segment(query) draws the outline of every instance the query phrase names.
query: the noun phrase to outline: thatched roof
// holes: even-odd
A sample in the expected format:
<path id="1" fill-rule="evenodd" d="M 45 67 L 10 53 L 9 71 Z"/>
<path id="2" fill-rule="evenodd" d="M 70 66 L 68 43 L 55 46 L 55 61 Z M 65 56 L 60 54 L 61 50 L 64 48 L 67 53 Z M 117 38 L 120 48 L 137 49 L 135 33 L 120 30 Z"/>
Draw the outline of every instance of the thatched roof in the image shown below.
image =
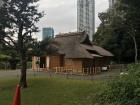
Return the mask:
<path id="1" fill-rule="evenodd" d="M 110 52 L 99 46 L 94 45 L 90 46 L 92 45 L 87 45 L 81 44 L 81 46 L 88 50 L 93 51 L 97 54 L 101 55 L 102 56 L 112 56 L 114 55 Z"/>
<path id="2" fill-rule="evenodd" d="M 68 33 L 56 35 L 56 38 L 55 36 L 54 40 L 57 44 L 54 45 L 57 46 L 58 50 L 58 51 L 60 54 L 64 54 L 65 56 L 65 58 L 88 58 L 93 59 L 95 57 L 109 56 L 113 56 L 113 54 L 112 54 L 108 51 L 98 46 L 93 45 L 89 39 L 88 35 L 83 32 L 75 32 L 71 33 Z"/>

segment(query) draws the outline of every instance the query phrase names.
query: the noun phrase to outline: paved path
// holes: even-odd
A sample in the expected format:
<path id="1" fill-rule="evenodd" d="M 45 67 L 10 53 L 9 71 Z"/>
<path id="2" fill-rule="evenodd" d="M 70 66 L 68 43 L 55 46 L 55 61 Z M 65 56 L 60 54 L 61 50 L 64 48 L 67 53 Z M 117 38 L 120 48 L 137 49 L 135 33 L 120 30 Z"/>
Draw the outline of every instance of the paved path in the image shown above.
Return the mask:
<path id="1" fill-rule="evenodd" d="M 18 76 L 20 73 L 20 71 L 18 70 L 3 70 L 5 71 L 1 70 L 0 71 L 0 78 L 5 78 Z"/>
<path id="2" fill-rule="evenodd" d="M 16 77 L 20 75 L 20 70 L 0 70 L 0 78 L 7 78 L 12 77 Z M 28 70 L 28 74 L 32 73 L 31 72 L 31 70 Z"/>
<path id="3" fill-rule="evenodd" d="M 103 80 L 115 78 L 119 76 L 120 72 L 119 70 L 115 70 L 106 72 L 103 72 L 99 74 L 91 76 L 85 76 L 71 75 L 57 74 L 53 73 L 41 72 L 36 72 L 31 70 L 27 70 L 27 72 L 28 76 L 37 77 L 58 77 L 71 78 L 78 79 L 87 80 L 85 79 L 90 80 L 88 79 L 92 80 L 90 79 L 95 80 Z M 0 71 L 0 79 L 6 78 L 19 77 L 20 75 L 20 70 L 8 70 L 6 71 Z"/>

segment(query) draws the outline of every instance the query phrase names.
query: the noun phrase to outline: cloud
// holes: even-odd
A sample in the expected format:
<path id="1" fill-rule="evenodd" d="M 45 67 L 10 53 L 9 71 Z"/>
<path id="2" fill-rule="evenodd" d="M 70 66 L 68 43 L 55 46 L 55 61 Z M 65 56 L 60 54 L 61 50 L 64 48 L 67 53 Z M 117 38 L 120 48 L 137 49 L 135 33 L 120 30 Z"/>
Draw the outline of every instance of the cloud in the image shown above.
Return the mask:
<path id="1" fill-rule="evenodd" d="M 53 27 L 55 31 L 55 34 L 68 32 L 71 31 L 76 31 L 77 27 L 77 0 L 40 0 L 39 3 L 40 7 L 39 5 L 39 11 L 44 11 L 46 15 L 42 18 L 38 24 L 38 25 L 40 29 L 40 30 L 44 27 Z M 100 24 L 100 20 L 98 18 L 98 12 L 105 11 L 108 7 L 108 0 L 96 0 L 96 16 L 95 14 L 96 18 L 95 21 L 96 27 Z M 42 36 L 41 33 L 43 32 L 40 32 L 37 37 L 41 37 Z"/>

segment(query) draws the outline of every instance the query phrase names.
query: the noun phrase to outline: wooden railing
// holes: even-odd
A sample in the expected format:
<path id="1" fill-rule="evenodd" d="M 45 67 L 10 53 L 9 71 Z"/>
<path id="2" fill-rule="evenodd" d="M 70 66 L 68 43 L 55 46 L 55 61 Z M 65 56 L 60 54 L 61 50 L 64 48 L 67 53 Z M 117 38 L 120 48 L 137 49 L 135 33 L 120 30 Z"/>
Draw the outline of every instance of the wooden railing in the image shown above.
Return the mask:
<path id="1" fill-rule="evenodd" d="M 101 67 L 89 68 L 78 68 L 70 67 L 72 68 L 64 67 L 56 67 L 52 69 L 56 72 L 54 73 L 65 73 L 69 74 L 82 75 L 90 75 L 99 74 L 101 71 Z"/>
<path id="2" fill-rule="evenodd" d="M 43 71 L 52 72 L 59 73 L 64 74 L 62 73 L 66 74 L 81 75 L 95 75 L 101 73 L 103 71 L 108 71 L 117 70 L 122 71 L 126 69 L 127 69 L 127 65 L 125 64 L 112 64 L 114 65 L 109 65 L 102 67 L 95 67 L 91 68 L 91 67 L 86 68 L 82 68 L 70 67 L 55 67 L 51 69 L 47 68 L 39 68 L 35 70 L 38 71 Z M 106 68 L 106 70 L 103 70 L 103 68 Z"/>
<path id="3" fill-rule="evenodd" d="M 113 65 L 108 65 L 109 70 L 118 70 L 122 71 L 126 69 L 127 69 L 128 65 L 126 64 L 111 64 Z"/>

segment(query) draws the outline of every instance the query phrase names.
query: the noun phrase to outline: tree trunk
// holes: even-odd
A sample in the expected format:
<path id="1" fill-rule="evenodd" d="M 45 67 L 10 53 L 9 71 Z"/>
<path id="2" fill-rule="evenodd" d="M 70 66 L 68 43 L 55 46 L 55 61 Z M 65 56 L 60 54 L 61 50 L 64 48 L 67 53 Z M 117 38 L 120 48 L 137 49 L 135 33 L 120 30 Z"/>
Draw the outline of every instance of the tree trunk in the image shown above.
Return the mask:
<path id="1" fill-rule="evenodd" d="M 133 35 L 132 37 L 134 42 L 135 54 L 135 63 L 138 63 L 138 52 L 136 39 Z"/>
<path id="2" fill-rule="evenodd" d="M 27 84 L 26 75 L 27 65 L 26 52 L 24 48 L 23 36 L 22 35 L 23 29 L 23 25 L 24 24 L 20 23 L 18 37 L 18 50 L 20 54 L 21 60 L 21 72 L 20 79 L 20 83 L 19 83 L 22 88 L 27 88 Z"/>
<path id="3" fill-rule="evenodd" d="M 27 64 L 26 56 L 27 55 L 23 54 L 21 56 L 21 65 L 22 65 L 21 69 L 20 82 L 20 86 L 23 88 L 27 88 L 27 82 L 26 78 Z"/>
<path id="4" fill-rule="evenodd" d="M 135 63 L 138 63 L 138 53 L 137 44 L 135 36 L 136 35 L 135 30 L 133 26 L 133 25 L 130 24 L 131 28 L 130 36 L 131 36 L 134 43 L 135 56 L 134 61 L 135 59 Z"/>

